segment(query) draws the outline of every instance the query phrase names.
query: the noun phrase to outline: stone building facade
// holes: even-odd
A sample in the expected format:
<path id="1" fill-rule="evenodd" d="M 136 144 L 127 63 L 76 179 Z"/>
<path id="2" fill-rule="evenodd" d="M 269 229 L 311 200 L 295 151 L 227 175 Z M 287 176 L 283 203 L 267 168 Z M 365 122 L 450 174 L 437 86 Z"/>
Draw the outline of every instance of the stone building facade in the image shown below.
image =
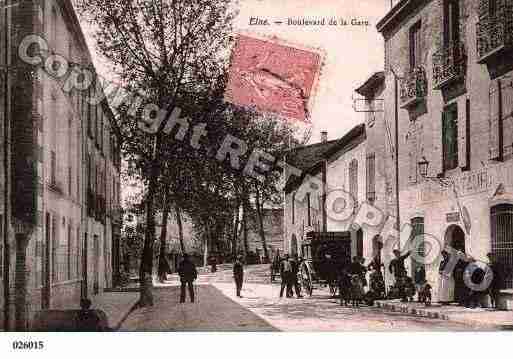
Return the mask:
<path id="1" fill-rule="evenodd" d="M 378 253 L 379 249 L 374 239 L 376 233 L 352 226 L 354 214 L 342 221 L 329 215 L 331 211 L 326 206 L 334 207 L 339 204 L 328 201 L 329 193 L 340 191 L 347 193 L 356 201 L 353 211 L 355 215 L 359 206 L 366 202 L 376 203 L 378 197 L 380 202 L 385 200 L 386 196 L 377 189 L 385 188 L 382 183 L 385 177 L 377 169 L 373 152 L 376 148 L 371 147 L 369 152 L 365 124 L 355 127 L 340 139 L 329 141 L 325 140 L 319 143 L 293 149 L 286 153 L 285 158 L 288 165 L 302 171 L 302 176 L 285 174 L 289 179 L 284 190 L 284 249 L 288 254 L 301 254 L 302 244 L 306 241 L 308 233 L 333 232 L 346 235 L 351 238 L 351 256 L 359 255 L 369 260 Z M 337 213 L 338 208 L 330 208 Z"/>
<path id="2" fill-rule="evenodd" d="M 8 190 L 7 198 L 3 198 L 2 215 L 5 219 L 3 256 L 4 262 L 3 285 L 6 289 L 3 296 L 3 313 L 9 317 L 5 324 L 9 329 L 26 330 L 35 312 L 44 309 L 78 308 L 81 298 L 97 295 L 112 285 L 117 273 L 120 224 L 119 197 L 119 134 L 113 124 L 113 115 L 105 101 L 93 106 L 88 100 L 101 93 L 100 84 L 91 86 L 87 91 L 74 90 L 70 92 L 63 91 L 63 78 L 57 78 L 41 67 L 36 67 L 23 61 L 18 54 L 19 45 L 26 36 L 35 34 L 45 39 L 49 46 L 51 54 L 59 54 L 70 63 L 94 70 L 91 57 L 71 1 L 67 0 L 22 0 L 10 9 L 10 24 L 9 47 L 2 43 L 2 55 L 7 51 L 11 69 L 9 73 L 7 106 L 3 122 L 11 128 L 5 139 L 10 143 L 8 156 L 2 157 L 2 164 L 7 160 L 7 174 L 3 173 L 3 184 Z"/>
<path id="3" fill-rule="evenodd" d="M 487 262 L 486 253 L 491 252 L 496 254 L 507 270 L 506 287 L 500 305 L 512 309 L 513 271 L 513 60 L 511 49 L 513 44 L 513 2 L 509 0 L 442 0 L 420 1 L 402 0 L 378 23 L 378 29 L 385 39 L 385 118 L 393 120 L 397 103 L 399 122 L 399 147 L 400 215 L 403 223 L 412 223 L 415 233 L 429 235 L 437 239 L 442 246 L 449 245 L 464 252 L 479 261 Z M 438 269 L 440 258 L 426 265 L 427 277 L 433 286 L 435 301 L 438 293 Z M 398 86 L 398 97 L 394 94 L 396 78 Z"/>

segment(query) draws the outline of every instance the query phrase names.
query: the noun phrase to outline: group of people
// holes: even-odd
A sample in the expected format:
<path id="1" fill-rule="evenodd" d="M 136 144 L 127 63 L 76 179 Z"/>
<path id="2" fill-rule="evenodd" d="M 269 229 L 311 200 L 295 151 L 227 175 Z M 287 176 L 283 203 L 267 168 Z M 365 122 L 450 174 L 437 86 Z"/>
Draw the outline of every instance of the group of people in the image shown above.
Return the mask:
<path id="1" fill-rule="evenodd" d="M 369 265 L 365 266 L 365 258 L 359 256 L 355 256 L 349 265 L 341 267 L 338 274 L 338 284 L 340 299 L 340 305 L 350 305 L 357 307 L 364 301 L 368 304 L 372 304 L 374 300 L 384 297 L 384 282 L 381 270 L 381 264 L 377 258 L 372 261 Z M 369 273 L 369 281 L 367 281 L 367 273 Z M 368 290 L 364 289 L 369 286 Z"/>
<path id="2" fill-rule="evenodd" d="M 438 301 L 444 304 L 455 302 L 467 307 L 476 308 L 485 294 L 490 295 L 492 307 L 497 307 L 497 301 L 500 291 L 504 288 L 505 280 L 504 268 L 493 253 L 487 254 L 489 261 L 488 270 L 475 265 L 476 260 L 459 252 L 456 264 L 452 263 L 450 253 L 444 250 L 439 268 L 440 277 L 438 295 Z M 381 269 L 383 266 L 378 255 L 367 267 L 362 256 L 354 256 L 350 264 L 337 268 L 332 268 L 332 272 L 336 273 L 341 305 L 359 306 L 362 301 L 372 305 L 373 301 L 385 297 L 385 283 Z M 395 296 L 404 301 L 412 300 L 417 291 L 419 300 L 427 304 L 431 303 L 431 287 L 427 281 L 424 266 L 417 266 L 414 271 L 414 279 L 408 277 L 404 261 L 410 256 L 410 251 L 403 254 L 398 250 L 393 250 L 394 257 L 387 267 L 394 278 L 394 284 L 390 289 L 389 296 Z M 280 299 L 285 294 L 287 298 L 292 298 L 295 293 L 298 298 L 302 298 L 298 274 L 300 270 L 302 259 L 296 255 L 291 257 L 287 254 L 282 258 L 275 258 L 275 262 L 279 263 L 279 268 L 281 279 Z M 196 268 L 186 253 L 178 268 L 181 283 L 180 302 L 184 304 L 187 288 L 192 303 L 195 299 L 194 283 L 198 275 Z M 241 297 L 244 275 L 242 256 L 238 256 L 234 262 L 233 271 L 236 296 Z M 478 285 L 492 275 L 488 286 Z M 467 285 L 469 280 L 476 285 L 471 287 Z M 475 264 L 471 271 L 467 270 L 471 264 Z M 471 278 L 464 279 L 467 274 L 471 272 Z M 448 268 L 451 263 L 453 268 Z"/>
<path id="3" fill-rule="evenodd" d="M 473 257 L 468 256 L 461 252 L 456 253 L 457 257 L 457 261 L 453 266 L 453 268 L 449 267 L 451 260 L 451 254 L 444 250 L 441 252 L 442 258 L 439 268 L 440 279 L 439 294 L 439 301 L 443 304 L 447 304 L 455 302 L 462 306 L 469 308 L 475 308 L 479 306 L 484 296 L 489 295 L 492 307 L 497 308 L 497 300 L 501 289 L 504 289 L 505 279 L 504 268 L 493 253 L 488 253 L 487 257 L 489 261 L 488 266 L 489 270 L 481 266 L 477 266 L 477 262 Z M 479 285 L 484 282 L 489 285 Z M 465 280 L 466 274 L 470 277 Z M 474 285 L 468 285 L 471 281 Z"/>
<path id="4" fill-rule="evenodd" d="M 295 255 L 291 257 L 287 254 L 279 261 L 281 281 L 280 298 L 284 296 L 283 295 L 285 290 L 286 297 L 289 298 L 293 297 L 293 288 L 298 298 L 302 298 L 301 292 L 301 288 L 299 282 L 298 275 L 302 259 Z"/>

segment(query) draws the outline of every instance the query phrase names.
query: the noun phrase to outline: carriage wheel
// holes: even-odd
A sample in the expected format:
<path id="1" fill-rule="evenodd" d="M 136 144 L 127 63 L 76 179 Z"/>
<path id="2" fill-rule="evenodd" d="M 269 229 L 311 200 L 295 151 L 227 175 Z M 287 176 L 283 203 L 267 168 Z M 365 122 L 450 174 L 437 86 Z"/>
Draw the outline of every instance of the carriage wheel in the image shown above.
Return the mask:
<path id="1" fill-rule="evenodd" d="M 302 289 L 310 296 L 312 296 L 313 290 L 313 286 L 311 274 L 306 264 L 303 263 L 302 267 L 301 265 L 301 270 L 299 274 L 300 275 L 300 279 L 299 283 L 300 283 Z"/>

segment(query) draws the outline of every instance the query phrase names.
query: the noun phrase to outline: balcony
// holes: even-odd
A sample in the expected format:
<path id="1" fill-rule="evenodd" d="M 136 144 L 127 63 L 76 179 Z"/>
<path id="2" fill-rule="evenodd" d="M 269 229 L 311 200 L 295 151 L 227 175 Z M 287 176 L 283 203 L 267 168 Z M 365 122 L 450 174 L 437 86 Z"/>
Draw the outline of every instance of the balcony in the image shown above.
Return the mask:
<path id="1" fill-rule="evenodd" d="M 418 66 L 413 70 L 401 81 L 400 92 L 400 97 L 401 107 L 404 108 L 412 106 L 423 100 L 427 94 L 427 79 L 425 70 L 422 66 Z"/>
<path id="2" fill-rule="evenodd" d="M 447 86 L 456 82 L 463 82 L 466 76 L 467 58 L 465 44 L 461 41 L 456 42 L 452 42 L 439 48 L 433 55 L 433 86 L 436 91 L 444 88 Z"/>
<path id="3" fill-rule="evenodd" d="M 488 15 L 482 18 L 477 24 L 476 30 L 478 59 L 478 63 L 487 63 L 498 55 L 513 48 L 513 6 L 510 4 L 505 4 L 503 2 L 501 8 L 498 8 L 496 14 L 492 16 Z"/>

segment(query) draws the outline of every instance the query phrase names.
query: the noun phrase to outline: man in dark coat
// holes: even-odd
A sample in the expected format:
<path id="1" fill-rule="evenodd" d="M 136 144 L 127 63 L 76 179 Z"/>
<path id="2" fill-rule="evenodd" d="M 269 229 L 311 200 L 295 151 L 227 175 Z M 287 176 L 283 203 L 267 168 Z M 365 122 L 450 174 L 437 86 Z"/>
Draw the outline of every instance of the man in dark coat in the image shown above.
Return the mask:
<path id="1" fill-rule="evenodd" d="M 504 280 L 505 273 L 504 266 L 497 260 L 496 255 L 492 253 L 488 253 L 487 256 L 489 260 L 489 266 L 493 274 L 493 278 L 490 284 L 489 289 L 489 293 L 491 300 L 492 307 L 497 308 L 497 302 L 501 289 L 504 289 L 505 285 L 505 278 Z"/>
<path id="2" fill-rule="evenodd" d="M 393 253 L 395 257 L 389 264 L 389 270 L 394 276 L 395 280 L 395 284 L 399 291 L 399 295 L 404 303 L 408 301 L 407 296 L 405 289 L 406 283 L 406 278 L 407 274 L 404 262 L 406 258 L 410 255 L 410 251 L 403 255 L 402 256 L 400 251 L 396 249 Z"/>
<path id="3" fill-rule="evenodd" d="M 194 294 L 193 283 L 197 278 L 197 271 L 195 266 L 190 260 L 189 256 L 185 253 L 183 256 L 183 259 L 179 266 L 178 271 L 180 278 L 181 284 L 181 288 L 180 303 L 184 303 L 186 295 L 186 286 L 188 286 L 189 294 L 192 302 L 194 302 Z"/>
<path id="4" fill-rule="evenodd" d="M 288 254 L 287 253 L 281 262 L 280 267 L 281 284 L 280 297 L 280 298 L 283 297 L 283 293 L 286 288 L 286 296 L 287 298 L 291 297 L 292 289 L 292 284 L 291 280 L 292 274 L 292 267 L 290 263 Z"/>
<path id="5" fill-rule="evenodd" d="M 298 278 L 299 269 L 300 265 L 300 261 L 297 255 L 296 255 L 290 260 L 292 272 L 291 279 L 292 285 L 294 288 L 297 298 L 304 298 L 301 294 Z"/>
<path id="6" fill-rule="evenodd" d="M 236 296 L 242 298 L 241 293 L 243 282 L 243 277 L 244 271 L 242 261 L 242 257 L 238 256 L 234 264 L 233 271 L 234 278 L 236 286 Z"/>

